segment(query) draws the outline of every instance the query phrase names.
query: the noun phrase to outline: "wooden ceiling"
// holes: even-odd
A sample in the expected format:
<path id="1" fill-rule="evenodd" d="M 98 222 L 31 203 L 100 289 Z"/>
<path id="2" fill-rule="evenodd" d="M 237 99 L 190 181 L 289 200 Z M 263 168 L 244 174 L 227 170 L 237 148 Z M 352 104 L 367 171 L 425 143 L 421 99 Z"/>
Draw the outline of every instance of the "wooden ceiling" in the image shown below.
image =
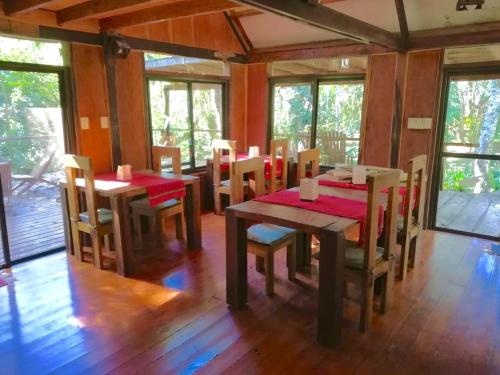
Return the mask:
<path id="1" fill-rule="evenodd" d="M 300 49 L 304 50 L 304 43 L 315 45 L 322 43 L 328 44 L 328 48 L 333 48 L 332 43 L 364 45 L 370 45 L 391 50 L 405 51 L 410 48 L 422 48 L 455 45 L 457 40 L 462 45 L 500 42 L 500 7 L 490 5 L 488 23 L 480 24 L 474 23 L 474 13 L 470 11 L 471 17 L 470 25 L 462 21 L 460 25 L 448 25 L 430 30 L 412 29 L 409 24 L 415 25 L 415 14 L 420 11 L 411 0 L 317 0 L 116 0 L 3 0 L 4 15 L 18 18 L 27 17 L 33 12 L 44 11 L 54 14 L 60 27 L 70 27 L 82 21 L 90 21 L 98 24 L 101 31 L 110 31 L 172 19 L 214 13 L 224 13 L 230 26 L 246 53 L 268 52 L 268 47 L 281 48 L 283 50 Z M 457 0 L 440 0 L 441 9 L 448 9 Z M 396 29 L 380 21 L 381 17 L 393 17 L 392 25 L 397 24 Z M 259 33 L 264 37 L 275 38 L 274 42 L 266 44 L 259 39 Z M 419 5 L 430 7 L 437 3 L 426 0 L 419 0 Z M 299 30 L 297 41 L 286 36 L 293 34 L 293 28 Z M 405 5 L 411 13 L 408 19 L 405 10 Z M 301 39 L 307 32 L 311 33 L 309 38 Z M 486 6 L 494 1 L 486 0 Z M 449 15 L 445 14 L 444 19 L 449 19 Z M 429 20 L 434 15 L 429 14 Z"/>

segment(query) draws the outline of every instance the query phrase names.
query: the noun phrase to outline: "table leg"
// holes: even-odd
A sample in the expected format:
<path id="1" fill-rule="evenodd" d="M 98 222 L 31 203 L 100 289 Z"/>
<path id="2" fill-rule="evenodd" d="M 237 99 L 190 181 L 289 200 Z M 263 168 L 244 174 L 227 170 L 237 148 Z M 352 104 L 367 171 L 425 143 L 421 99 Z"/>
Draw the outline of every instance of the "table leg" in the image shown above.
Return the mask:
<path id="1" fill-rule="evenodd" d="M 114 244 L 116 256 L 117 273 L 123 276 L 128 276 L 133 274 L 134 268 L 132 232 L 129 216 L 129 205 L 128 198 L 119 194 L 111 197 L 111 208 L 113 215 L 113 226 Z"/>
<path id="2" fill-rule="evenodd" d="M 199 180 L 195 180 L 192 184 L 186 186 L 186 197 L 184 201 L 185 207 L 186 230 L 187 242 L 187 247 L 191 250 L 200 249 L 202 246 L 201 221 L 200 187 L 200 183 Z"/>
<path id="3" fill-rule="evenodd" d="M 296 250 L 297 268 L 299 270 L 303 270 L 311 265 L 311 235 L 309 234 L 299 232 L 297 235 L 297 246 Z"/>
<path id="4" fill-rule="evenodd" d="M 227 303 L 235 308 L 241 308 L 247 303 L 247 234 L 245 220 L 235 216 L 233 211 L 229 207 L 226 211 L 226 283 Z"/>
<path id="5" fill-rule="evenodd" d="M 64 231 L 65 244 L 66 250 L 68 255 L 74 255 L 74 251 L 71 233 L 71 225 L 69 217 L 69 210 L 67 194 L 67 190 L 64 186 L 60 185 L 59 187 L 60 191 L 60 200 L 62 212 Z"/>
<path id="6" fill-rule="evenodd" d="M 339 346 L 341 341 L 341 333 L 343 302 L 344 265 L 345 247 L 345 241 L 343 231 L 338 231 L 327 229 L 321 230 L 321 258 L 319 264 L 319 300 L 317 341 L 322 345 L 333 348 Z"/>

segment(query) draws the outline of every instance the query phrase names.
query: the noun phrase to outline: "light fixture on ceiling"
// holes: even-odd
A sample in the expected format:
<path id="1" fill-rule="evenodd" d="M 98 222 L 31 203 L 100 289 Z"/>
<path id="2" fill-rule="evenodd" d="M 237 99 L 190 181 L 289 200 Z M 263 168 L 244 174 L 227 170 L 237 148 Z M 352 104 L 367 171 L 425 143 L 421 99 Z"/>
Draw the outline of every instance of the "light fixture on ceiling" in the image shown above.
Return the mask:
<path id="1" fill-rule="evenodd" d="M 457 1 L 456 10 L 459 11 L 464 11 L 468 10 L 481 9 L 485 1 L 486 0 L 459 0 Z"/>

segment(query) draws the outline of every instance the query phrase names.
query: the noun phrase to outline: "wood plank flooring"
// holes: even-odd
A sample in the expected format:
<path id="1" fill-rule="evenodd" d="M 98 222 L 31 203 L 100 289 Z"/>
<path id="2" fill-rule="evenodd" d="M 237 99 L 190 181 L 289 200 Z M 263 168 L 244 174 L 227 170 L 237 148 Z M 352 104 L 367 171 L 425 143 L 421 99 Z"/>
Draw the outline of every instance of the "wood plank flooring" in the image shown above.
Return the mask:
<path id="1" fill-rule="evenodd" d="M 404 283 L 396 282 L 394 307 L 384 317 L 375 312 L 373 328 L 365 335 L 358 332 L 359 306 L 350 299 L 346 300 L 344 315 L 344 343 L 339 350 L 326 349 L 315 344 L 317 285 L 317 263 L 313 263 L 310 272 L 299 274 L 297 283 L 287 281 L 285 250 L 276 254 L 276 297 L 270 298 L 264 294 L 264 277 L 255 271 L 254 258 L 249 255 L 249 305 L 245 310 L 233 311 L 225 304 L 225 279 L 224 218 L 209 214 L 202 217 L 204 250 L 188 254 L 177 240 L 169 241 L 167 249 L 145 250 L 138 254 L 140 264 L 135 278 L 122 278 L 111 271 L 98 271 L 89 264 L 78 263 L 60 253 L 16 266 L 12 271 L 16 281 L 0 289 L 0 374 L 191 374 L 286 374 L 421 374 L 500 374 L 500 258 L 487 253 L 489 241 L 426 231 L 421 262 Z"/>
<path id="2" fill-rule="evenodd" d="M 471 233 L 500 237 L 500 191 L 476 194 L 456 191 L 439 191 L 438 207 L 436 221 L 436 227 L 441 228 L 452 229 Z"/>

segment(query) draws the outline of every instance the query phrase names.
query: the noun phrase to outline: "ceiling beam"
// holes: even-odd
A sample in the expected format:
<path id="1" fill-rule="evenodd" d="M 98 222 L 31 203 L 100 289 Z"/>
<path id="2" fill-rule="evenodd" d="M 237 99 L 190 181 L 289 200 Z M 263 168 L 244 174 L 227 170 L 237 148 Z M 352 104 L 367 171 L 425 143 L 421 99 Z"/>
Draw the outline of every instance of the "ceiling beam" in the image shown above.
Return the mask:
<path id="1" fill-rule="evenodd" d="M 224 15 L 230 27 L 245 53 L 249 52 L 253 49 L 253 45 L 245 31 L 238 18 L 234 18 L 225 10 Z"/>
<path id="2" fill-rule="evenodd" d="M 409 47 L 413 49 L 441 48 L 450 47 L 468 46 L 475 45 L 500 43 L 500 22 L 490 22 L 460 26 L 440 28 L 422 31 L 413 32 L 409 40 Z"/>
<path id="3" fill-rule="evenodd" d="M 100 16 L 106 13 L 118 10 L 124 10 L 131 7 L 151 2 L 154 0 L 92 0 L 62 9 L 56 12 L 57 21 L 59 25 L 67 23 Z"/>
<path id="4" fill-rule="evenodd" d="M 7 16 L 11 16 L 18 15 L 31 11 L 35 10 L 54 1 L 55 0 L 4 0 L 3 2 L 4 12 Z"/>
<path id="5" fill-rule="evenodd" d="M 390 49 L 402 51 L 406 51 L 406 44 L 402 38 L 387 31 L 344 14 L 323 5 L 314 5 L 302 0 L 235 0 L 241 4 L 251 6 L 258 9 L 276 14 L 320 28 L 340 34 L 348 38 L 359 42 L 376 44 Z"/>
<path id="6" fill-rule="evenodd" d="M 108 30 L 117 29 L 125 27 L 162 21 L 164 20 L 189 16 L 201 14 L 205 14 L 223 11 L 238 7 L 236 3 L 226 0 L 185 0 L 145 9 L 125 14 L 107 18 L 103 18 L 99 22 L 101 30 Z"/>
<path id="7" fill-rule="evenodd" d="M 407 41 L 409 37 L 409 31 L 406 14 L 404 4 L 404 0 L 395 0 L 395 2 L 398 18 L 401 34 L 402 38 Z"/>

